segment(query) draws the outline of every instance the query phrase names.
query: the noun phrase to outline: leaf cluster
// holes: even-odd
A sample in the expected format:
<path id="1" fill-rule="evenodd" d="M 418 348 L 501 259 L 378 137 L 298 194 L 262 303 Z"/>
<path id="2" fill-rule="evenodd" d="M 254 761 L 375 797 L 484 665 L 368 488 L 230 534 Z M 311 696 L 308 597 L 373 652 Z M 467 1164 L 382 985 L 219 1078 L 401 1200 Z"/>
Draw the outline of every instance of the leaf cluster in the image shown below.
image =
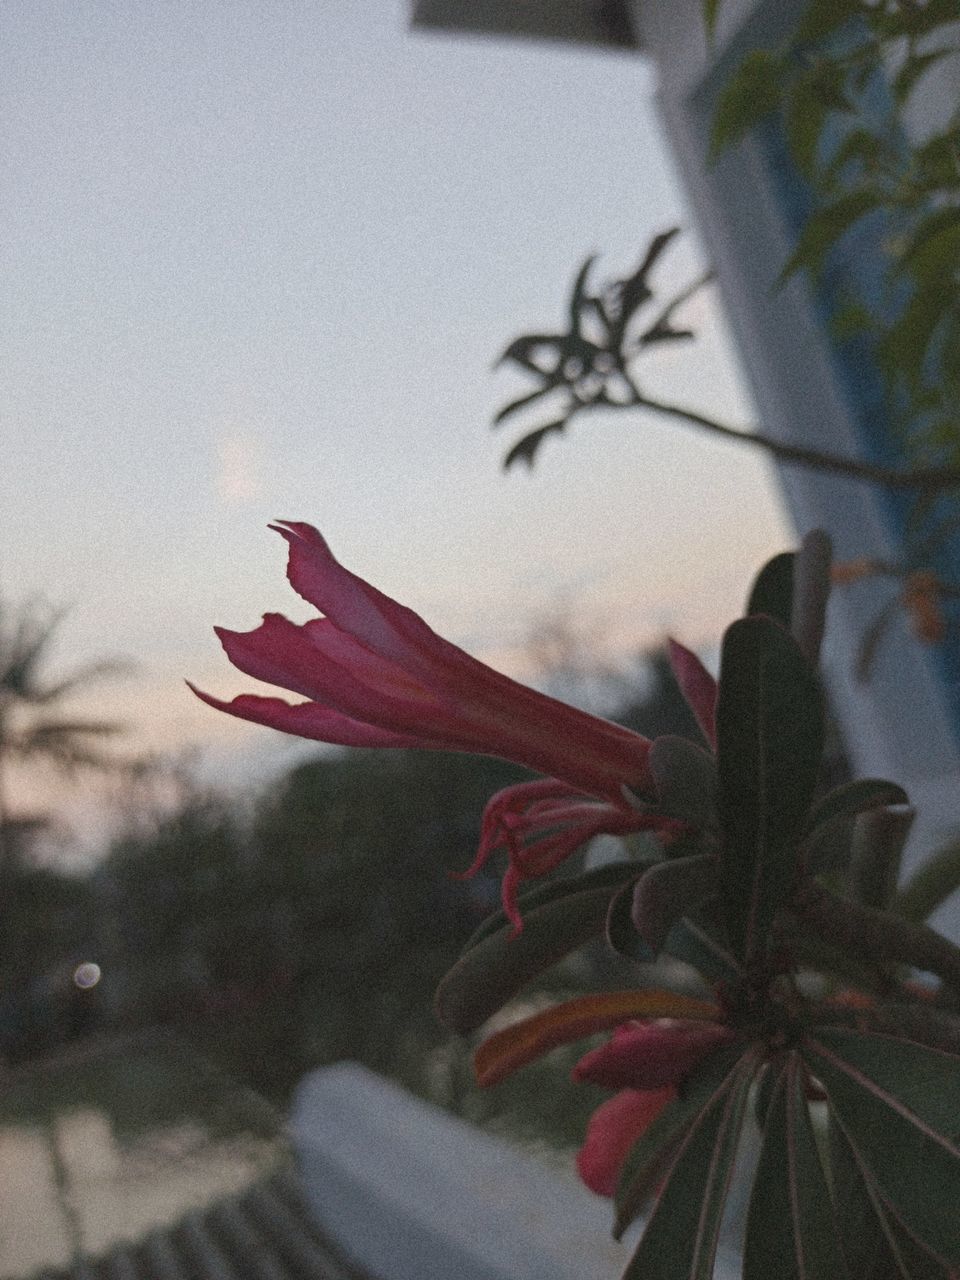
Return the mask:
<path id="1" fill-rule="evenodd" d="M 537 388 L 506 404 L 494 417 L 495 427 L 531 405 L 548 410 L 548 421 L 527 432 L 506 454 L 503 465 L 507 469 L 521 461 L 532 467 L 540 447 L 548 437 L 563 433 L 574 416 L 588 409 L 636 407 L 644 403 L 631 367 L 636 358 L 658 345 L 691 339 L 694 331 L 675 322 L 677 310 L 707 283 L 710 273 L 700 276 L 665 302 L 657 300 L 651 281 L 653 270 L 678 232 L 675 227 L 654 236 L 635 271 L 624 278 L 609 281 L 595 291 L 590 289 L 590 275 L 596 256 L 588 257 L 577 272 L 567 307 L 569 327 L 562 333 L 541 332 L 522 335 L 510 342 L 498 363 L 512 363 L 537 381 Z"/>
<path id="2" fill-rule="evenodd" d="M 714 114 L 711 144 L 713 157 L 767 120 L 779 121 L 794 163 L 808 184 L 812 204 L 780 279 L 802 271 L 832 296 L 836 337 L 868 344 L 885 376 L 889 403 L 897 408 L 899 423 L 920 455 L 946 464 L 960 459 L 960 298 L 951 283 L 960 269 L 960 106 L 955 104 L 944 124 L 913 142 L 905 119 L 913 96 L 937 64 L 960 53 L 958 0 L 931 0 L 926 5 L 896 0 L 811 0 L 793 32 L 778 47 L 756 49 L 744 57 L 721 91 Z M 871 298 L 849 280 L 839 288 L 832 268 L 845 241 L 867 227 L 886 257 L 882 280 L 870 282 Z M 874 290 L 879 282 L 884 302 L 878 309 Z M 714 22 L 716 5 L 704 16 Z"/>
<path id="3" fill-rule="evenodd" d="M 899 860 L 911 814 L 902 788 L 880 779 L 861 779 L 823 793 L 819 785 L 824 738 L 823 699 L 816 672 L 829 585 L 829 543 L 814 533 L 797 554 L 779 555 L 758 575 L 744 616 L 724 637 L 718 687 L 715 754 L 671 734 L 655 741 L 651 753 L 652 788 L 634 801 L 685 821 L 687 834 L 673 844 L 528 890 L 520 899 L 525 928 L 517 939 L 501 912 L 479 927 L 438 989 L 440 1019 L 461 1033 L 474 1030 L 559 959 L 601 934 L 621 957 L 637 964 L 637 988 L 560 1004 L 492 1036 L 477 1053 L 478 1078 L 489 1084 L 558 1045 L 636 1017 L 712 1018 L 730 1029 L 733 1038 L 705 1057 L 627 1156 L 616 1195 L 617 1235 L 654 1203 L 626 1277 L 711 1276 L 731 1177 L 747 1124 L 758 1124 L 762 1142 L 743 1239 L 746 1280 L 843 1277 L 947 1279 L 960 1262 L 960 1222 L 955 1211 L 960 1185 L 960 952 L 917 919 L 959 885 L 956 855 L 939 860 L 933 881 L 897 890 Z M 914 994 L 908 975 L 923 968 L 940 978 L 940 988 Z"/>

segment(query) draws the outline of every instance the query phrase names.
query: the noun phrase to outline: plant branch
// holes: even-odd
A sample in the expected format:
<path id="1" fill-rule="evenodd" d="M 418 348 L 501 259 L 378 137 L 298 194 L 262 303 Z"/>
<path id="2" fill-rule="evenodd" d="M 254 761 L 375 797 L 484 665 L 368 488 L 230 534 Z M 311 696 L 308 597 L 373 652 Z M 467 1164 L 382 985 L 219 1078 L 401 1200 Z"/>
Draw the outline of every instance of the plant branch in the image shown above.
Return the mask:
<path id="1" fill-rule="evenodd" d="M 817 930 L 826 940 L 849 951 L 860 959 L 882 964 L 901 963 L 935 975 L 960 994 L 960 950 L 931 928 L 838 897 L 817 884 L 810 884 L 797 897 L 793 909 L 803 922 Z"/>
<path id="2" fill-rule="evenodd" d="M 643 395 L 634 388 L 634 398 L 627 403 L 632 407 L 644 408 L 683 421 L 739 443 L 761 448 L 783 462 L 790 462 L 837 475 L 894 488 L 914 489 L 923 492 L 933 492 L 960 487 L 960 467 L 924 467 L 905 471 L 848 458 L 823 451 L 784 443 L 761 433 L 751 434 L 738 430 L 683 406 L 652 399 Z"/>

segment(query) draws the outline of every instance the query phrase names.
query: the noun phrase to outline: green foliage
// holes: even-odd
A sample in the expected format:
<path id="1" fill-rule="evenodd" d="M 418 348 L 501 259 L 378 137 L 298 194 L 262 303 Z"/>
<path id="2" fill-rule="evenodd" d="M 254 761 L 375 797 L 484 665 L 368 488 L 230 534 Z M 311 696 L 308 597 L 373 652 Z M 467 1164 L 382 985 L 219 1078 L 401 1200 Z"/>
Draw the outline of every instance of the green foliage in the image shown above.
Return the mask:
<path id="1" fill-rule="evenodd" d="M 659 345 L 693 338 L 692 330 L 674 324 L 675 312 L 707 282 L 708 275 L 694 281 L 649 315 L 647 311 L 656 298 L 649 278 L 678 231 L 676 227 L 654 236 L 635 272 L 622 279 L 611 281 L 594 293 L 588 284 L 595 257 L 588 257 L 577 272 L 567 307 L 568 327 L 564 333 L 536 333 L 519 336 L 508 345 L 498 363 L 512 363 L 537 380 L 540 386 L 505 405 L 494 417 L 495 427 L 531 405 L 550 406 L 551 419 L 524 434 L 508 452 L 503 462 L 506 469 L 521 461 L 532 467 L 546 438 L 563 433 L 573 418 L 586 410 L 635 406 L 643 401 L 631 368 L 637 357 Z"/>
<path id="2" fill-rule="evenodd" d="M 513 941 L 503 916 L 478 932 L 441 991 L 442 1008 L 455 992 L 452 1018 L 471 1028 L 502 1006 L 532 975 L 602 928 L 622 963 L 633 964 L 640 996 L 660 999 L 666 990 L 711 991 L 730 1040 L 700 1059 L 626 1156 L 617 1186 L 615 1232 L 618 1236 L 654 1203 L 624 1280 L 712 1276 L 728 1187 L 749 1117 L 755 1116 L 763 1137 L 745 1225 L 744 1280 L 945 1280 L 960 1260 L 960 1234 L 955 1208 L 960 1182 L 957 1118 L 960 1109 L 960 950 L 897 915 L 912 899 L 893 897 L 900 853 L 911 815 L 903 788 L 883 780 L 862 778 L 817 794 L 824 738 L 822 697 L 815 670 L 830 570 L 828 542 L 814 534 L 798 554 L 777 557 L 760 572 L 749 605 L 763 609 L 733 624 L 724 638 L 717 696 L 717 767 L 702 748 L 667 734 L 651 750 L 653 785 L 637 803 L 681 819 L 686 825 L 647 865 L 625 862 L 528 893 L 521 904 L 525 930 Z M 914 912 L 935 901 L 960 872 L 954 852 L 938 861 L 937 889 L 914 889 Z M 904 985 L 911 963 L 942 977 L 933 1004 Z M 831 996 L 852 979 L 860 986 L 850 999 Z M 843 894 L 828 894 L 819 881 L 825 872 Z M 578 1005 L 573 1034 L 585 1033 Z M 465 1020 L 457 1001 L 472 1009 Z"/>
<path id="3" fill-rule="evenodd" d="M 809 184 L 813 203 L 780 280 L 803 270 L 819 285 L 848 233 L 872 217 L 888 253 L 886 320 L 860 298 L 848 297 L 837 318 L 837 332 L 867 335 L 885 374 L 891 404 L 900 405 L 900 420 L 919 459 L 955 463 L 960 451 L 956 405 L 960 399 L 960 362 L 954 356 L 960 325 L 957 290 L 943 287 L 960 270 L 960 242 L 955 233 L 960 204 L 960 107 L 937 129 L 911 144 L 903 116 L 920 84 L 943 59 L 957 54 L 956 27 L 960 12 L 955 0 L 929 4 L 867 3 L 862 0 L 815 0 L 807 6 L 793 32 L 778 47 L 755 49 L 745 55 L 722 89 L 714 112 L 711 153 L 715 157 L 770 117 L 780 118 L 793 160 Z M 889 83 L 886 108 L 877 111 L 878 94 L 865 99 L 879 83 Z"/>

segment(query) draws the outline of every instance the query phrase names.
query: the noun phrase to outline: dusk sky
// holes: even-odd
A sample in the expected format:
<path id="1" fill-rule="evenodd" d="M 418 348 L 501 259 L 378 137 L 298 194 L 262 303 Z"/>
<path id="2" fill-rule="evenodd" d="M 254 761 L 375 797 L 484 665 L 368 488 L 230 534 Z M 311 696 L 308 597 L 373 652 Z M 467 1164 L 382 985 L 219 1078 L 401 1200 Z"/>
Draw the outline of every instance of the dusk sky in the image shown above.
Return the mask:
<path id="1" fill-rule="evenodd" d="M 89 0 L 11 0 L 0 15 L 0 255 L 7 303 L 0 318 L 2 431 L 0 586 L 5 600 L 37 595 L 71 606 L 55 656 L 61 666 L 117 653 L 137 660 L 138 672 L 82 705 L 129 720 L 138 745 L 206 748 L 225 781 L 280 758 L 277 735 L 223 718 L 190 698 L 184 675 L 222 696 L 251 687 L 221 656 L 211 625 L 250 629 L 266 609 L 309 616 L 283 580 L 283 543 L 265 527 L 275 517 L 316 523 L 345 564 L 422 613 L 438 631 L 514 674 L 525 674 L 522 645 L 533 615 L 562 606 L 612 654 L 628 654 L 670 631 L 693 646 L 709 646 L 741 605 L 751 571 L 791 537 L 766 465 L 747 451 L 712 443 L 690 430 L 631 415 L 594 416 L 546 447 L 533 474 L 500 471 L 500 457 L 517 433 L 489 431 L 493 411 L 528 384 L 491 364 L 510 338 L 525 330 L 561 327 L 572 274 L 587 252 L 601 252 L 600 276 L 631 270 L 653 233 L 689 219 L 656 122 L 651 71 L 638 56 L 438 37 L 409 31 L 406 3 L 186 0 L 150 7 Z M 703 338 L 650 362 L 649 386 L 741 426 L 752 414 L 714 302 L 703 296 L 685 312 Z M 704 264 L 690 232 L 656 278 L 674 290 Z"/>

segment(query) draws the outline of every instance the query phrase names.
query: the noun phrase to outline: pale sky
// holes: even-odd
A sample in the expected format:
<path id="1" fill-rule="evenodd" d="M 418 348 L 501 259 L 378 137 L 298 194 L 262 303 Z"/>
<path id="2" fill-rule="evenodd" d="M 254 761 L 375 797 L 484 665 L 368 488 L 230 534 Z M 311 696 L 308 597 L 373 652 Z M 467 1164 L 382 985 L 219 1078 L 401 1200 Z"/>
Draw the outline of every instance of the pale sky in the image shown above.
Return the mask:
<path id="1" fill-rule="evenodd" d="M 475 653 L 517 673 L 530 616 L 561 601 L 579 620 L 601 618 L 610 651 L 627 653 L 669 631 L 695 646 L 709 645 L 740 607 L 752 569 L 791 538 L 765 462 L 676 426 L 621 414 L 583 420 L 563 441 L 548 444 L 534 473 L 501 473 L 499 460 L 516 433 L 489 431 L 493 411 L 528 384 L 490 366 L 509 339 L 524 331 L 562 326 L 572 273 L 588 251 L 602 252 L 600 276 L 632 269 L 653 233 L 689 218 L 655 119 L 652 72 L 638 56 L 429 36 L 408 31 L 405 2 L 173 0 L 162 5 L 126 5 L 113 0 L 8 0 L 0 12 L 0 261 L 7 303 L 0 313 L 0 591 L 12 600 L 35 594 L 72 606 L 56 656 L 62 665 L 116 653 L 136 659 L 140 674 L 99 693 L 100 710 L 128 718 L 142 744 L 209 747 L 226 781 L 244 758 L 267 759 L 278 737 L 195 704 L 181 682 L 185 675 L 223 696 L 251 686 L 221 656 L 211 625 L 250 629 L 266 609 L 308 616 L 283 579 L 283 543 L 264 527 L 274 517 L 318 524 L 341 559 Z M 650 363 L 652 387 L 741 426 L 752 416 L 716 305 L 705 297 L 687 310 L 704 339 Z M 676 289 L 703 263 L 692 232 L 656 279 Z"/>

